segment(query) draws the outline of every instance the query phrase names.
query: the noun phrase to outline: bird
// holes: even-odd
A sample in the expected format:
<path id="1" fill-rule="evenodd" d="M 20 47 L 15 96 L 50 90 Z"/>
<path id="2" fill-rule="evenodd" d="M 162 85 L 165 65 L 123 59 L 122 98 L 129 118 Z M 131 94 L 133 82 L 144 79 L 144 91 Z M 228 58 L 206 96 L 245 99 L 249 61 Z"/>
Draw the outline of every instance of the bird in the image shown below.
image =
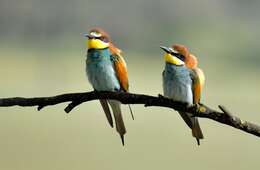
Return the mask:
<path id="1" fill-rule="evenodd" d="M 159 46 L 164 52 L 165 67 L 162 74 L 163 78 L 163 92 L 164 96 L 172 99 L 176 101 L 182 102 L 188 104 L 188 106 L 197 105 L 199 104 L 201 96 L 201 92 L 205 82 L 205 76 L 202 70 L 198 66 L 198 61 L 196 57 L 192 54 L 189 51 L 184 45 L 176 44 L 171 47 Z M 192 136 L 196 138 L 198 146 L 200 144 L 200 139 L 204 138 L 199 122 L 198 118 L 193 116 L 189 113 L 183 112 L 179 112 L 179 113 L 185 122 L 190 128 L 192 132 Z"/>
<path id="2" fill-rule="evenodd" d="M 101 91 L 124 92 L 128 92 L 129 88 L 128 75 L 126 63 L 124 59 L 121 54 L 121 50 L 114 45 L 108 33 L 100 28 L 95 28 L 90 30 L 88 34 L 83 35 L 88 38 L 86 45 L 87 49 L 86 68 L 86 74 L 90 83 L 95 91 Z M 121 108 L 121 102 L 114 100 L 110 100 L 100 99 L 100 102 L 110 126 L 113 128 L 113 120 L 109 105 L 112 109 L 113 114 L 116 126 L 116 129 L 119 134 L 121 138 L 122 144 L 124 147 L 124 135 L 126 134 L 126 130 L 125 125 L 123 119 Z M 131 107 L 128 104 L 133 119 L 134 119 Z"/>

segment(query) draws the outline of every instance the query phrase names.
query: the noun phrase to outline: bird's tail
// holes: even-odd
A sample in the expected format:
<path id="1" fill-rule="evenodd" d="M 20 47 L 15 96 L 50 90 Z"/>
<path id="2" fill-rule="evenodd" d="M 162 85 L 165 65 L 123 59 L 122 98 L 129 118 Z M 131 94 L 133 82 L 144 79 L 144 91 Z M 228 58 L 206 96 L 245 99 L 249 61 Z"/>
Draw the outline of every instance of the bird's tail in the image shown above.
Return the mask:
<path id="1" fill-rule="evenodd" d="M 117 131 L 120 135 L 122 142 L 123 146 L 124 144 L 124 134 L 126 133 L 126 129 L 124 123 L 121 111 L 121 103 L 119 101 L 113 100 L 109 100 L 109 104 L 110 104 L 113 111 L 114 116 L 116 125 L 116 129 Z"/>
<path id="2" fill-rule="evenodd" d="M 199 123 L 198 118 L 195 117 L 191 118 L 195 120 L 193 122 L 192 133 L 193 137 L 195 137 L 197 141 L 197 144 L 200 145 L 200 139 L 203 139 L 204 137 L 201 129 Z"/>
<path id="3" fill-rule="evenodd" d="M 105 113 L 107 119 L 111 127 L 113 127 L 113 122 L 111 113 L 108 105 L 107 100 L 105 100 L 101 99 L 100 102 Z"/>
<path id="4" fill-rule="evenodd" d="M 199 124 L 198 118 L 194 117 L 192 117 L 188 114 L 190 113 L 180 112 L 179 113 L 187 125 L 191 128 L 193 137 L 195 137 L 197 141 L 198 145 L 200 145 L 200 139 L 203 139 L 204 138 L 203 135 L 202 131 Z"/>

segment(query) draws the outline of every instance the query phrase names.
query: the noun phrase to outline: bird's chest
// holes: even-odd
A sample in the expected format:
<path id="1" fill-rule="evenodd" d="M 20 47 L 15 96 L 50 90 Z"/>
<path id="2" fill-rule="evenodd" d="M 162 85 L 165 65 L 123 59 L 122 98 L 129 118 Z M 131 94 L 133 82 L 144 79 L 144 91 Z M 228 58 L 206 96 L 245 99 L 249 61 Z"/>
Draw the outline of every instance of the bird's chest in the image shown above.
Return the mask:
<path id="1" fill-rule="evenodd" d="M 163 83 L 164 95 L 174 100 L 191 104 L 193 103 L 192 85 L 192 81 L 191 79 L 188 71 L 183 68 L 168 68 L 166 67 L 163 74 Z"/>
<path id="2" fill-rule="evenodd" d="M 111 62 L 109 54 L 106 55 L 102 53 L 94 52 L 96 53 L 88 53 L 86 63 L 86 71 L 88 78 L 94 89 L 101 91 L 112 91 L 119 90 L 120 88 L 119 82 L 118 82 L 114 68 L 112 61 Z"/>

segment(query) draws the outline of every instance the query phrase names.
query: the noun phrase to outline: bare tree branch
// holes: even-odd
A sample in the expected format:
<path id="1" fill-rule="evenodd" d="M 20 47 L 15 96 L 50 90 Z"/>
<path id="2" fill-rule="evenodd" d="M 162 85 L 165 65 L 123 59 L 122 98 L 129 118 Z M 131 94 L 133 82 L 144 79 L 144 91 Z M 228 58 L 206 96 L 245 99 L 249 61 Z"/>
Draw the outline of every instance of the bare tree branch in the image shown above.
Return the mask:
<path id="1" fill-rule="evenodd" d="M 101 92 L 91 91 L 93 92 L 77 93 L 73 93 L 65 94 L 49 97 L 24 98 L 20 97 L 10 98 L 4 98 L 0 99 L 0 107 L 21 106 L 25 107 L 32 106 L 38 106 L 38 111 L 45 107 L 66 102 L 70 102 L 66 108 L 65 107 L 65 112 L 68 113 L 77 106 L 85 102 L 100 99 L 112 99 L 117 100 L 125 104 L 144 104 L 145 107 L 152 106 L 164 107 L 171 108 L 178 111 L 183 111 L 191 113 L 196 117 L 206 118 L 211 119 L 220 123 L 228 125 L 243 131 L 254 135 L 260 137 L 260 126 L 241 119 L 237 117 L 232 114 L 223 106 L 218 106 L 222 112 L 219 112 L 206 106 L 203 104 L 195 105 L 191 107 L 187 107 L 187 104 L 179 102 L 174 101 L 168 98 L 166 98 L 160 95 L 158 97 L 140 94 L 127 93 L 121 92 Z"/>

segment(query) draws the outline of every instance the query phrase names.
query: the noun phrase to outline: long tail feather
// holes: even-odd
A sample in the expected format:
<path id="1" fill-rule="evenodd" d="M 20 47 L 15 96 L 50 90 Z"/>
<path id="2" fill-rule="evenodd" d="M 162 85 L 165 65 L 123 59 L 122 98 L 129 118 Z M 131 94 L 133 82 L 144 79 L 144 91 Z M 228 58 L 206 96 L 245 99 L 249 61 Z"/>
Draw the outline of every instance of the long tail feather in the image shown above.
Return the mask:
<path id="1" fill-rule="evenodd" d="M 113 128 L 113 122 L 111 113 L 108 105 L 107 100 L 100 100 L 100 102 L 104 111 L 108 121 L 111 127 Z"/>
<path id="2" fill-rule="evenodd" d="M 134 117 L 131 106 L 130 105 L 129 103 L 128 105 L 129 109 L 133 120 L 134 120 Z"/>
<path id="3" fill-rule="evenodd" d="M 204 137 L 201 129 L 199 123 L 198 118 L 195 118 L 194 116 L 194 122 L 192 130 L 192 134 L 194 138 L 195 137 L 197 141 L 198 145 L 200 145 L 200 139 L 203 139 Z"/>
<path id="4" fill-rule="evenodd" d="M 124 123 L 121 111 L 121 103 L 118 101 L 113 100 L 109 100 L 109 104 L 110 104 L 113 111 L 114 116 L 116 125 L 116 129 L 117 131 L 120 135 L 122 142 L 123 146 L 124 144 L 124 134 L 126 133 L 126 129 Z"/>
<path id="5" fill-rule="evenodd" d="M 192 129 L 193 125 L 193 120 L 192 119 L 187 113 L 183 112 L 179 112 L 179 113 L 187 125 Z"/>
<path id="6" fill-rule="evenodd" d="M 124 135 L 120 135 L 122 144 L 124 147 Z"/>
<path id="7" fill-rule="evenodd" d="M 194 117 L 192 117 L 188 114 L 190 113 L 180 112 L 179 113 L 187 125 L 191 128 L 193 137 L 195 137 L 197 141 L 197 144 L 200 145 L 200 139 L 203 139 L 204 138 L 203 135 L 202 131 L 199 124 L 198 118 Z"/>

